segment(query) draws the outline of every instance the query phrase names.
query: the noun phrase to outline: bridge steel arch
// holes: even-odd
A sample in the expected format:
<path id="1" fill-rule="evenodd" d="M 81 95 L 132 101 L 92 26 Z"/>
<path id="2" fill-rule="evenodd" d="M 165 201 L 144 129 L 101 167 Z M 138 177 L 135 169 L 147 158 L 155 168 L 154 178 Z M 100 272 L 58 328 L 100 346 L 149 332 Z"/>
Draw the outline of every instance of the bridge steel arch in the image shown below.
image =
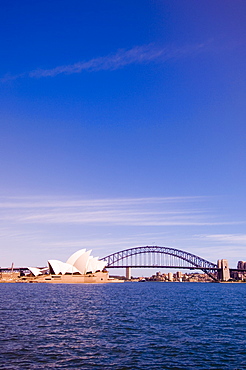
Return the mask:
<path id="1" fill-rule="evenodd" d="M 106 262 L 106 268 L 125 268 L 129 267 L 136 268 L 167 268 L 190 269 L 199 269 L 211 276 L 214 280 L 218 279 L 211 274 L 218 271 L 217 265 L 198 256 L 185 251 L 169 247 L 153 246 L 143 246 L 141 247 L 136 247 L 116 252 L 100 259 Z"/>

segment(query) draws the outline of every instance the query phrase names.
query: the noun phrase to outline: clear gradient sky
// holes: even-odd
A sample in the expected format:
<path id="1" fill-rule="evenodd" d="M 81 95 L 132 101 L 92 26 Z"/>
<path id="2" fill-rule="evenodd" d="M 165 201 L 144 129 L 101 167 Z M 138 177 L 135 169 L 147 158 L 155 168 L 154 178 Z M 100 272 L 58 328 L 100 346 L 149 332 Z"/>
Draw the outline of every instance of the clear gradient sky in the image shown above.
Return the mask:
<path id="1" fill-rule="evenodd" d="M 246 80 L 246 2 L 242 0 L 58 0 L 2 0 L 0 4 L 1 54 L 0 99 L 0 219 L 0 266 L 9 266 L 13 262 L 18 266 L 44 266 L 48 259 L 66 260 L 70 254 L 81 248 L 93 249 L 92 255 L 101 257 L 119 250 L 144 245 L 168 246 L 188 251 L 214 262 L 219 258 L 228 258 L 230 266 L 235 267 L 237 260 L 246 260 Z"/>

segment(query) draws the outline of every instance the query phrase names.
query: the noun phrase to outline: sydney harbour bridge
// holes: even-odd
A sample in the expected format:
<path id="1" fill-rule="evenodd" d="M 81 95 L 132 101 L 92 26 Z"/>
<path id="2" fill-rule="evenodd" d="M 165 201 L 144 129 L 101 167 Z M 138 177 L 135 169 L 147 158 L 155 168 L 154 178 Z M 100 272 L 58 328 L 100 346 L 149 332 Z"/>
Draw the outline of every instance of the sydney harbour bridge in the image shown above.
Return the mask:
<path id="1" fill-rule="evenodd" d="M 123 250 L 109 255 L 100 259 L 106 261 L 106 268 L 126 268 L 126 276 L 129 277 L 131 268 L 156 268 L 200 270 L 209 275 L 214 281 L 227 280 L 230 278 L 230 272 L 235 271 L 242 271 L 237 269 L 229 269 L 227 260 L 219 260 L 217 264 L 206 260 L 198 256 L 185 251 L 168 247 L 154 246 L 143 246 Z"/>

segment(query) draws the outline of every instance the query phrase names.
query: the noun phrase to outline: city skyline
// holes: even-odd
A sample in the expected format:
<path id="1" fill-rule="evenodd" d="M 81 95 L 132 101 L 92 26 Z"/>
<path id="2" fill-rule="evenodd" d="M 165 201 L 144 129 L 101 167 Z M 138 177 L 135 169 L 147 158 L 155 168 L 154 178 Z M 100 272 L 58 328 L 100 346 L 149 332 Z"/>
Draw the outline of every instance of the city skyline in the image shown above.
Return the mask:
<path id="1" fill-rule="evenodd" d="M 237 260 L 245 260 L 246 231 L 245 188 L 246 184 L 245 167 L 246 154 L 245 141 L 245 17 L 246 3 L 240 0 L 162 1 L 139 0 L 132 3 L 128 1 L 46 1 L 34 3 L 26 0 L 20 3 L 16 1 L 1 3 L 1 63 L 0 92 L 2 104 L 0 110 L 1 169 L 0 206 L 1 266 L 42 265 L 50 258 L 64 259 L 80 248 L 93 249 L 93 255 L 101 257 L 119 250 L 138 246 L 151 245 L 168 246 L 184 250 L 214 262 L 218 259 L 228 259 L 230 267 L 236 267 Z"/>

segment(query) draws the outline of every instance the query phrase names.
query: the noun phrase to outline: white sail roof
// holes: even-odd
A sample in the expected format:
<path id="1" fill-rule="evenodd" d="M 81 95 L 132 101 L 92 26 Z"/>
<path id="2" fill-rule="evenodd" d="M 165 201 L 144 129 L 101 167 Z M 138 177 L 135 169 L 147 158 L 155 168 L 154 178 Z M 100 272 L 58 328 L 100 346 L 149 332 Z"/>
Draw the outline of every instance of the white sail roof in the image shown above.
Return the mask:
<path id="1" fill-rule="evenodd" d="M 74 264 L 79 257 L 86 252 L 86 249 L 82 249 L 74 253 L 70 256 L 66 262 L 67 263 L 73 265 L 74 265 Z"/>
<path id="2" fill-rule="evenodd" d="M 82 273 L 80 274 L 86 274 L 87 270 L 87 266 L 89 257 L 91 252 L 91 250 L 88 251 L 80 255 L 74 263 L 73 265 Z"/>
<path id="3" fill-rule="evenodd" d="M 42 271 L 38 268 L 34 267 L 28 267 L 28 270 L 35 276 L 42 275 Z"/>
<path id="4" fill-rule="evenodd" d="M 99 261 L 97 262 L 96 271 L 101 271 L 105 268 L 106 264 L 106 262 L 104 261 Z"/>
<path id="5" fill-rule="evenodd" d="M 73 254 L 69 257 L 66 263 L 62 262 L 58 260 L 49 260 L 48 262 L 50 273 L 58 275 L 59 274 L 71 274 L 76 273 L 85 274 L 89 272 L 95 273 L 97 271 L 102 271 L 106 265 L 105 261 L 98 261 L 98 257 L 94 257 L 90 256 L 91 250 L 87 251 L 85 249 L 81 249 Z M 35 273 L 39 273 L 36 270 Z M 41 270 L 39 274 L 42 274 Z"/>
<path id="6" fill-rule="evenodd" d="M 80 271 L 75 267 L 67 263 L 62 262 L 58 260 L 49 260 L 48 263 L 50 267 L 51 273 L 53 272 L 53 273 L 57 275 L 60 274 L 65 275 L 63 274 L 70 273 L 80 273 Z"/>
<path id="7" fill-rule="evenodd" d="M 98 257 L 94 257 L 94 259 L 91 255 L 88 261 L 87 268 L 87 272 L 90 272 L 95 273 L 97 270 Z"/>

